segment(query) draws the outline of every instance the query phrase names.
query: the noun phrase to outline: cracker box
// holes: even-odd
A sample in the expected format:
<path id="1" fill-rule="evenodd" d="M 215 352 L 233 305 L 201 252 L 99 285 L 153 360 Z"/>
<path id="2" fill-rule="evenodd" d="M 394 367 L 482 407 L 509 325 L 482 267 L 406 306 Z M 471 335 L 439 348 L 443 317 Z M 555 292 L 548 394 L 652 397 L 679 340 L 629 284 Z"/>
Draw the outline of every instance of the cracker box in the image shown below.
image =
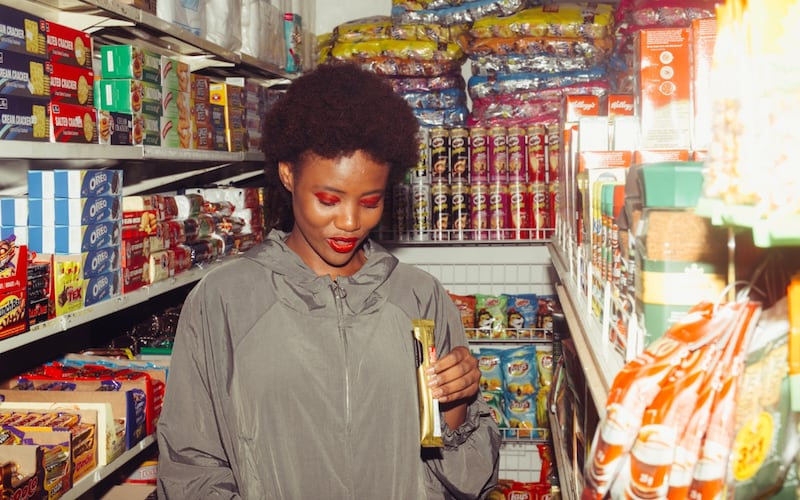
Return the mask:
<path id="1" fill-rule="evenodd" d="M 172 118 L 180 118 L 189 121 L 191 116 L 191 95 L 189 92 L 163 88 L 162 91 L 162 116 Z"/>
<path id="2" fill-rule="evenodd" d="M 0 225 L 5 226 L 24 226 L 28 224 L 28 206 L 26 197 L 2 197 L 0 200 Z"/>
<path id="3" fill-rule="evenodd" d="M 641 148 L 646 149 L 690 149 L 690 127 L 691 123 L 690 32 L 688 28 L 654 28 L 637 31 L 634 35 L 634 72 L 636 109 L 641 121 Z"/>
<path id="4" fill-rule="evenodd" d="M 244 107 L 245 102 L 244 91 L 244 87 L 224 82 L 212 82 L 209 87 L 209 100 L 212 104 L 216 104 L 231 107 Z"/>
<path id="5" fill-rule="evenodd" d="M 70 65 L 91 70 L 93 67 L 92 56 L 93 58 L 93 41 L 91 36 L 87 33 L 47 20 L 44 23 L 46 35 L 46 45 L 47 57 L 51 62 Z"/>
<path id="6" fill-rule="evenodd" d="M 9 237 L 0 241 L 0 339 L 7 338 L 28 331 L 29 327 L 27 308 L 27 264 L 28 254 L 26 246 L 17 244 L 15 237 Z"/>
<path id="7" fill-rule="evenodd" d="M 79 226 L 30 226 L 29 231 L 29 242 L 31 249 L 41 253 L 73 254 L 86 252 L 112 246 L 119 246 L 121 238 L 121 224 L 119 220 Z"/>
<path id="8" fill-rule="evenodd" d="M 103 79 L 132 79 L 161 85 L 161 55 L 154 52 L 131 45 L 109 45 L 101 47 L 101 74 Z"/>
<path id="9" fill-rule="evenodd" d="M 142 145 L 161 146 L 160 123 L 160 117 L 147 115 L 142 113 L 135 113 L 133 116 L 133 130 L 132 137 L 134 145 Z"/>
<path id="10" fill-rule="evenodd" d="M 94 74 L 92 70 L 85 68 L 56 63 L 51 63 L 50 84 L 50 95 L 52 103 L 62 103 L 86 106 L 94 106 Z"/>
<path id="11" fill-rule="evenodd" d="M 208 76 L 191 73 L 190 76 L 190 90 L 192 102 L 193 104 L 198 103 L 207 103 L 210 99 L 210 88 L 211 80 Z"/>
<path id="12" fill-rule="evenodd" d="M 28 170 L 28 193 L 30 198 L 80 198 L 118 195 L 122 195 L 122 170 L 106 169 L 96 169 L 74 170 L 58 169 L 54 170 Z"/>
<path id="13" fill-rule="evenodd" d="M 228 151 L 233 152 L 243 152 L 248 150 L 249 142 L 247 131 L 246 129 L 226 129 L 226 136 L 228 147 Z"/>
<path id="14" fill-rule="evenodd" d="M 190 149 L 192 146 L 192 137 L 191 122 L 187 119 L 182 119 L 175 117 L 161 117 L 160 122 L 161 146 L 166 147 L 185 149 Z"/>
<path id="15" fill-rule="evenodd" d="M 29 224 L 33 226 L 84 225 L 102 222 L 120 220 L 122 215 L 120 196 L 115 195 L 81 198 L 29 198 Z"/>
<path id="16" fill-rule="evenodd" d="M 51 122 L 50 133 L 52 142 L 62 142 L 91 144 L 97 142 L 97 121 L 95 108 L 90 106 L 83 106 L 62 103 L 58 104 L 51 104 Z"/>
<path id="17" fill-rule="evenodd" d="M 167 56 L 161 55 L 161 81 L 162 87 L 166 89 L 177 90 L 183 92 L 190 92 L 190 70 L 188 64 L 175 58 L 171 58 Z"/>
<path id="18" fill-rule="evenodd" d="M 51 73 L 52 67 L 46 59 L 37 57 L 8 50 L 2 50 L 0 54 L 0 95 L 7 96 L 36 97 L 50 97 Z"/>
<path id="19" fill-rule="evenodd" d="M 132 79 L 104 79 L 98 81 L 94 98 L 97 109 L 126 113 L 140 113 L 153 117 L 159 117 L 162 113 L 162 90 L 160 85 Z"/>
<path id="20" fill-rule="evenodd" d="M 40 17 L 0 4 L 0 50 L 8 50 L 41 57 L 46 57 L 46 42 L 44 26 L 44 22 Z"/>
<path id="21" fill-rule="evenodd" d="M 97 111 L 98 127 L 98 143 L 108 145 L 133 145 L 133 114 L 121 113 L 101 110 Z"/>

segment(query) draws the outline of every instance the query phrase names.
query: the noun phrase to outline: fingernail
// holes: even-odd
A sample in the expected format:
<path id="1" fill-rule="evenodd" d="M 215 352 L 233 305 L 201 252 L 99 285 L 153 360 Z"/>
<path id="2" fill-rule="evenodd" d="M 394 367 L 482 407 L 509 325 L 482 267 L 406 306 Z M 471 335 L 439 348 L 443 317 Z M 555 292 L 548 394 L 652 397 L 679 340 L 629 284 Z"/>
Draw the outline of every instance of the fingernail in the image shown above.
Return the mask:
<path id="1" fill-rule="evenodd" d="M 428 378 L 428 385 L 432 387 L 437 385 L 439 381 L 437 376 L 435 375 L 429 375 Z"/>
<path id="2" fill-rule="evenodd" d="M 431 393 L 431 394 L 434 399 L 438 399 L 442 394 L 442 390 L 440 389 L 433 389 Z"/>

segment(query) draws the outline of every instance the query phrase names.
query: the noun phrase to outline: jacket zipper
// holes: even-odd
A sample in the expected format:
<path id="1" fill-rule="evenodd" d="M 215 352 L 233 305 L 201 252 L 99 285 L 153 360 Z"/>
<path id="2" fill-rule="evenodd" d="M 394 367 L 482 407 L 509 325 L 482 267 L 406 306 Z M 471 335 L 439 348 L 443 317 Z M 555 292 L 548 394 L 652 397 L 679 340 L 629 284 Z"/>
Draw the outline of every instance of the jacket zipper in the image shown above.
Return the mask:
<path id="1" fill-rule="evenodd" d="M 331 286 L 334 297 L 337 310 L 337 322 L 339 335 L 343 346 L 344 354 L 345 399 L 345 409 L 346 413 L 345 418 L 346 445 L 348 448 L 346 455 L 346 460 L 350 460 L 352 453 L 350 446 L 351 424 L 351 411 L 350 390 L 348 350 L 348 342 L 346 332 L 343 324 L 344 314 L 344 310 L 343 301 L 347 294 L 345 290 L 339 284 L 337 280 L 334 280 Z"/>

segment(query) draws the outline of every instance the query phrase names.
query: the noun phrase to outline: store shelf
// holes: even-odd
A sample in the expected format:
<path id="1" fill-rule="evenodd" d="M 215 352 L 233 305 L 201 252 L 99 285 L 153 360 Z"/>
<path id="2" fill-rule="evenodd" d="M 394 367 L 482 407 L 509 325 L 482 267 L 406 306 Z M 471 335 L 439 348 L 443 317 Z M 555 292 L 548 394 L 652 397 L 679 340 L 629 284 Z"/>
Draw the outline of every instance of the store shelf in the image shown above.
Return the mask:
<path id="1" fill-rule="evenodd" d="M 56 317 L 52 320 L 36 325 L 28 332 L 0 341 L 0 354 L 11 351 L 18 348 L 61 333 L 69 329 L 95 320 L 100 318 L 147 301 L 152 298 L 200 280 L 204 275 L 233 257 L 227 257 L 226 259 L 203 267 L 194 267 L 171 278 L 110 299 L 65 315 Z"/>
<path id="2" fill-rule="evenodd" d="M 552 263 L 561 282 L 556 289 L 565 318 L 585 375 L 587 385 L 600 417 L 604 416 L 609 390 L 614 378 L 624 365 L 624 360 L 621 354 L 603 337 L 600 323 L 592 314 L 586 299 L 578 289 L 573 278 L 568 271 L 568 266 L 562 253 L 554 244 L 549 246 Z"/>
<path id="3" fill-rule="evenodd" d="M 549 419 L 551 427 L 551 433 L 555 455 L 556 466 L 558 470 L 559 484 L 562 496 L 565 500 L 578 500 L 581 496 L 574 483 L 574 475 L 571 470 L 572 458 L 567 453 L 567 443 L 563 443 L 561 432 L 559 432 L 559 425 L 553 412 L 549 412 Z"/>
<path id="4" fill-rule="evenodd" d="M 92 144 L 58 143 L 23 141 L 3 141 L 3 146 L 0 150 L 0 159 L 50 159 L 57 158 L 65 160 L 126 160 L 130 161 L 157 160 L 168 160 L 186 162 L 224 163 L 263 161 L 264 157 L 261 152 L 240 152 L 210 151 L 150 146 L 115 146 Z"/>
<path id="5" fill-rule="evenodd" d="M 771 215 L 765 216 L 755 206 L 733 205 L 726 204 L 720 199 L 700 198 L 694 213 L 698 215 L 710 218 L 712 224 L 720 226 L 734 226 L 751 229 L 754 244 L 759 247 L 796 246 L 800 245 L 800 215 L 796 214 Z"/>
<path id="6" fill-rule="evenodd" d="M 298 74 L 286 72 L 277 65 L 268 63 L 249 55 L 226 49 L 174 24 L 168 22 L 150 13 L 118 0 L 2 0 L 2 3 L 90 33 L 96 38 L 113 43 L 135 43 L 148 45 L 168 53 L 185 57 L 193 70 L 217 66 L 221 68 L 229 68 L 234 66 L 251 74 L 273 79 L 277 78 L 288 80 L 296 78 Z"/>
<path id="7" fill-rule="evenodd" d="M 65 500 L 79 499 L 95 487 L 98 483 L 102 481 L 134 459 L 156 442 L 156 435 L 149 435 L 144 438 L 132 448 L 124 452 L 116 459 L 108 465 L 97 468 L 74 484 L 72 488 L 66 491 L 61 498 Z"/>

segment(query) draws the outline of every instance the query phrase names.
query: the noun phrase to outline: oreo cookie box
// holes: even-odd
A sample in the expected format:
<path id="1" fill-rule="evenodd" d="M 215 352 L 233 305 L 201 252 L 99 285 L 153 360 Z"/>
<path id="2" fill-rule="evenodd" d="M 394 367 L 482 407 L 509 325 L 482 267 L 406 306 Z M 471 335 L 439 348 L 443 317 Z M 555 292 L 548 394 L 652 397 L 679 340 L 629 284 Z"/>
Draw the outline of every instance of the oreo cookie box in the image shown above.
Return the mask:
<path id="1" fill-rule="evenodd" d="M 120 221 L 122 213 L 120 196 L 98 196 L 100 197 L 76 198 L 46 198 L 42 199 L 32 198 L 28 199 L 28 223 L 32 226 L 78 226 L 110 221 Z"/>
<path id="2" fill-rule="evenodd" d="M 106 170 L 98 169 L 76 170 L 32 170 L 28 172 L 28 197 L 33 198 L 84 198 L 102 196 L 120 196 L 122 192 L 122 170 Z"/>
<path id="3" fill-rule="evenodd" d="M 121 221 L 110 221 L 93 224 L 77 226 L 29 226 L 29 247 L 33 250 L 40 253 L 71 254 L 76 254 L 114 246 L 119 246 L 121 241 Z"/>
<path id="4" fill-rule="evenodd" d="M 115 271 L 84 279 L 83 286 L 83 303 L 84 307 L 90 306 L 116 296 L 120 295 L 122 288 L 122 276 L 120 270 Z"/>

